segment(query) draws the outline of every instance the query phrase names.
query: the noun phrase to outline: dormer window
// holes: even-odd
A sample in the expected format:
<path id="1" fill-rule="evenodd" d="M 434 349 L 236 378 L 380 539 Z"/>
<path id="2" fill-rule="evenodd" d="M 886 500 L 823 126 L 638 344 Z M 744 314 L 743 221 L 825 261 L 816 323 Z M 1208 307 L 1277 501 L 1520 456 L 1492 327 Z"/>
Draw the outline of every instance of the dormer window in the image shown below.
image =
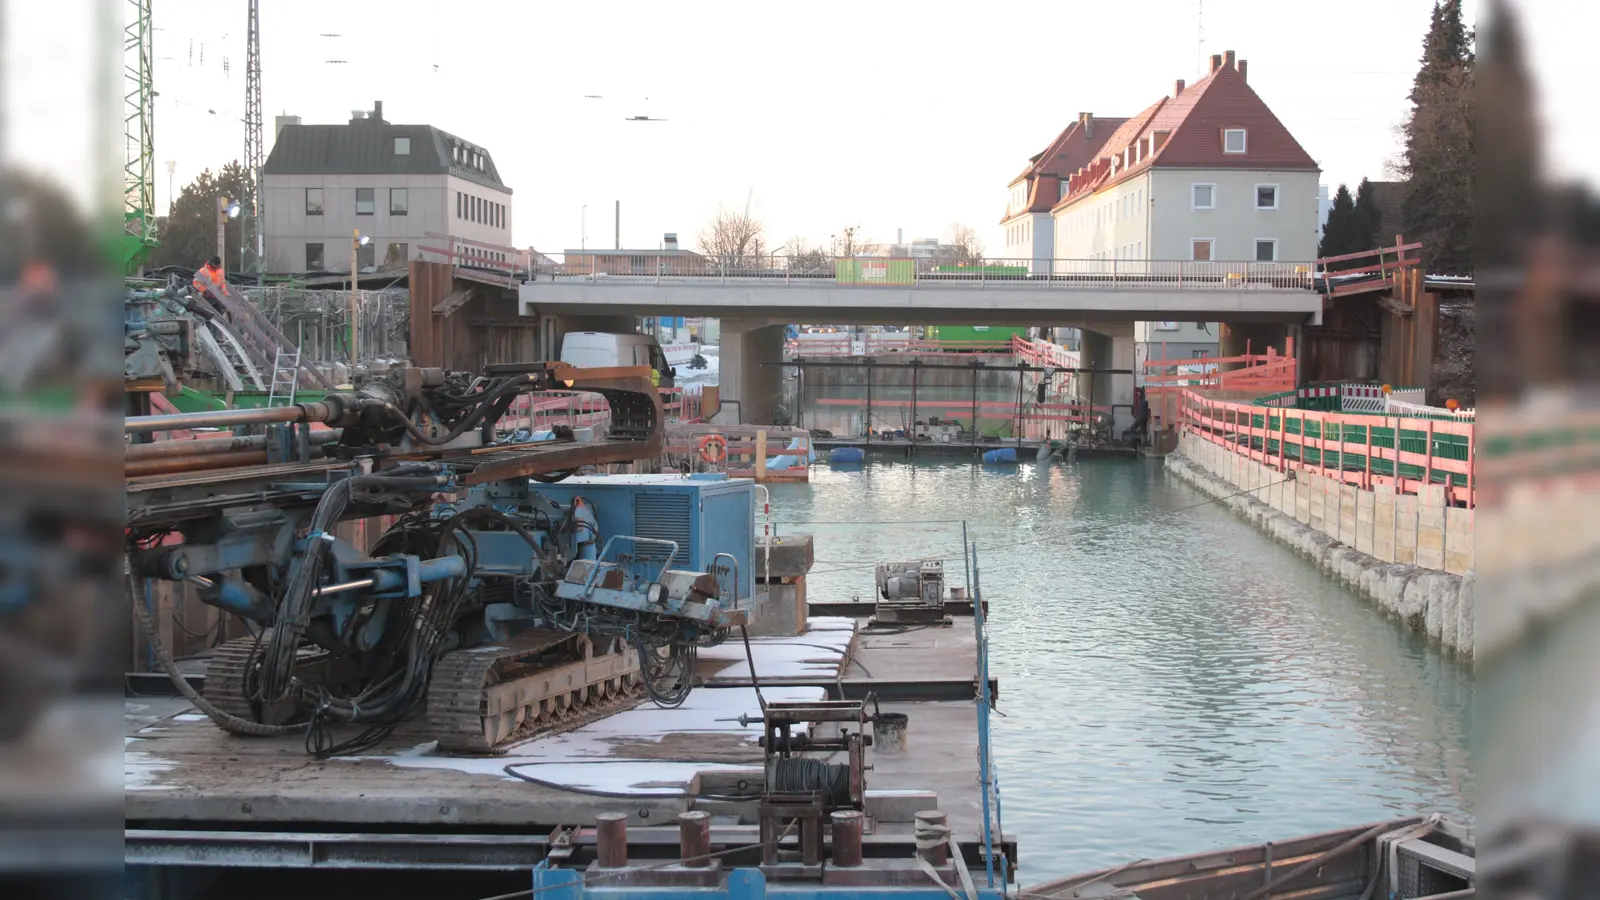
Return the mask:
<path id="1" fill-rule="evenodd" d="M 1244 128 L 1229 128 L 1223 130 L 1223 149 L 1225 153 L 1234 154 L 1242 154 L 1246 152 L 1247 142 L 1247 134 Z"/>
<path id="2" fill-rule="evenodd" d="M 410 155 L 411 149 L 411 141 L 410 137 L 394 137 L 394 151 L 395 155 Z"/>

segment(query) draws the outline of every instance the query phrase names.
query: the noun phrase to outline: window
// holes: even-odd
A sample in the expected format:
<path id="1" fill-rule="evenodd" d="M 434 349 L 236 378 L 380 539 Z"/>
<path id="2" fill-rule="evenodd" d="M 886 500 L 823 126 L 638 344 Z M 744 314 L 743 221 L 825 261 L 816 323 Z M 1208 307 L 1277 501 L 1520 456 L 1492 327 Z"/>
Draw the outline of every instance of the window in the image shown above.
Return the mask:
<path id="1" fill-rule="evenodd" d="M 410 137 L 394 137 L 394 153 L 397 155 L 410 155 Z"/>
<path id="2" fill-rule="evenodd" d="M 309 272 L 318 272 L 325 271 L 324 243 L 306 243 L 305 248 L 305 270 Z"/>
<path id="3" fill-rule="evenodd" d="M 1209 351 L 1205 350 L 1194 350 L 1192 353 L 1192 357 L 1198 359 L 1206 359 L 1209 355 Z"/>
<path id="4" fill-rule="evenodd" d="M 359 271 L 371 270 L 376 268 L 376 243 L 370 242 L 365 245 L 358 246 L 357 251 L 357 267 Z"/>
<path id="5" fill-rule="evenodd" d="M 457 192 L 457 202 L 456 217 L 459 219 L 465 219 L 464 193 Z"/>
<path id="6" fill-rule="evenodd" d="M 480 215 L 481 205 L 479 198 L 474 196 L 470 198 L 471 208 L 471 220 L 475 222 L 481 221 Z"/>
<path id="7" fill-rule="evenodd" d="M 400 216 L 408 215 L 408 188 L 390 188 L 390 214 Z"/>
<path id="8" fill-rule="evenodd" d="M 371 215 L 375 213 L 375 188 L 356 188 L 356 215 Z"/>
<path id="9" fill-rule="evenodd" d="M 1201 239 L 1197 238 L 1192 240 L 1191 249 L 1191 259 L 1195 261 L 1210 261 L 1212 258 L 1213 244 L 1213 240 L 1208 238 Z"/>
<path id="10" fill-rule="evenodd" d="M 1278 206 L 1278 186 L 1274 184 L 1259 184 L 1255 186 L 1256 195 L 1255 204 L 1258 210 L 1276 210 Z"/>
<path id="11" fill-rule="evenodd" d="M 1175 331 L 1179 329 L 1179 323 L 1175 321 L 1160 321 L 1155 323 L 1156 330 L 1171 331 Z"/>
<path id="12" fill-rule="evenodd" d="M 409 259 L 409 249 L 407 243 L 388 243 L 383 268 L 390 269 L 404 267 Z"/>
<path id="13" fill-rule="evenodd" d="M 1258 239 L 1255 243 L 1255 260 L 1263 262 L 1272 261 L 1276 261 L 1277 255 L 1276 253 L 1277 241 L 1270 239 Z"/>
<path id="14" fill-rule="evenodd" d="M 1223 130 L 1223 148 L 1225 153 L 1242 154 L 1246 152 L 1247 141 L 1246 130 L 1242 128 L 1231 128 Z"/>
<path id="15" fill-rule="evenodd" d="M 1192 185 L 1192 209 L 1215 209 L 1215 184 L 1196 183 Z"/>
<path id="16" fill-rule="evenodd" d="M 324 211 L 323 188 L 306 188 L 305 193 L 305 215 L 323 215 Z"/>

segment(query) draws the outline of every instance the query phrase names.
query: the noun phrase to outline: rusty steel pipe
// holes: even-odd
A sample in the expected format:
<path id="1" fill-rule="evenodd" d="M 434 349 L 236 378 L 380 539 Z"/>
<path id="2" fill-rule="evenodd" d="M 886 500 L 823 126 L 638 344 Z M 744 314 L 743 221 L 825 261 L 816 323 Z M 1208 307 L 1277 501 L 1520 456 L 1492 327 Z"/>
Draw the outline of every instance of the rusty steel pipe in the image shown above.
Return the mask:
<path id="1" fill-rule="evenodd" d="M 609 869 L 624 868 L 628 865 L 627 843 L 626 814 L 615 812 L 599 813 L 596 818 L 596 853 L 599 867 Z"/>
<path id="2" fill-rule="evenodd" d="M 176 457 L 187 457 L 261 449 L 265 446 L 265 437 L 261 435 L 244 435 L 237 436 L 197 439 L 153 441 L 149 443 L 128 445 L 125 449 L 125 461 L 137 461 Z M 342 433 L 340 429 L 326 429 L 308 432 L 308 442 L 315 446 L 337 441 Z"/>
<path id="3" fill-rule="evenodd" d="M 169 456 L 150 459 L 126 461 L 124 469 L 126 477 L 169 474 L 253 465 L 265 465 L 268 461 L 266 449 L 258 449 L 185 456 Z"/>
<path id="4" fill-rule="evenodd" d="M 710 863 L 710 813 L 702 810 L 685 811 L 678 815 L 680 834 L 680 865 L 689 868 L 707 868 Z"/>
<path id="5" fill-rule="evenodd" d="M 831 812 L 831 861 L 834 866 L 843 867 L 859 867 L 863 861 L 862 837 L 863 833 L 863 813 L 856 810 L 839 810 Z"/>

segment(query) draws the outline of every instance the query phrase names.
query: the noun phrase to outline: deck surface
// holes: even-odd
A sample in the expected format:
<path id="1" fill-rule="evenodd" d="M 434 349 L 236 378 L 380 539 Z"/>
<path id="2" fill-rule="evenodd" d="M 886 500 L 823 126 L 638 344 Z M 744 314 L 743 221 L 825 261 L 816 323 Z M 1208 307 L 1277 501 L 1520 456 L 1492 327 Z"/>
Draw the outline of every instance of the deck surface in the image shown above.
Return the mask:
<path id="1" fill-rule="evenodd" d="M 568 733 L 526 740 L 497 757 L 453 757 L 434 753 L 424 720 L 406 724 L 376 748 L 353 757 L 317 761 L 306 754 L 302 737 L 250 738 L 226 734 L 178 698 L 131 698 L 126 702 L 125 815 L 130 828 L 194 828 L 413 831 L 430 827 L 532 833 L 561 824 L 592 822 L 596 813 L 623 809 L 656 825 L 695 803 L 684 794 L 704 773 L 743 769 L 759 774 L 758 726 L 744 727 L 729 719 L 760 713 L 738 637 L 702 653 L 697 672 L 706 682 L 681 709 L 659 710 L 649 702 Z M 976 652 L 971 619 L 956 619 L 953 626 L 887 634 L 859 633 L 863 618 L 813 618 L 806 636 L 751 639 L 767 700 L 821 698 L 828 682 L 913 681 L 975 672 Z M 981 825 L 980 797 L 975 777 L 977 734 L 975 706 L 969 701 L 883 703 L 883 709 L 909 714 L 908 750 L 902 757 L 868 752 L 868 790 L 885 796 L 931 790 L 958 833 L 975 834 Z M 549 785 L 522 781 L 504 772 L 512 764 Z M 626 800 L 593 795 L 596 790 L 629 794 Z"/>

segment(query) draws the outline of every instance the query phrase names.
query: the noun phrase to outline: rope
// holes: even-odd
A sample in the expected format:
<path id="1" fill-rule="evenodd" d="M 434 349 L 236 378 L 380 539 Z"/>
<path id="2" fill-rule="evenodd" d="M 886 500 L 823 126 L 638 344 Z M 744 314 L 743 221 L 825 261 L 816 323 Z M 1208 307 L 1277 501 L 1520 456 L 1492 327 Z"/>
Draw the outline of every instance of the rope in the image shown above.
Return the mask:
<path id="1" fill-rule="evenodd" d="M 927 875 L 954 900 L 976 900 L 977 894 L 960 849 L 949 826 L 918 819 L 914 834 L 917 850 L 916 860 L 920 869 Z M 938 872 L 925 857 L 925 853 L 937 848 L 942 844 L 947 844 L 964 893 L 959 894 L 943 880 Z"/>

